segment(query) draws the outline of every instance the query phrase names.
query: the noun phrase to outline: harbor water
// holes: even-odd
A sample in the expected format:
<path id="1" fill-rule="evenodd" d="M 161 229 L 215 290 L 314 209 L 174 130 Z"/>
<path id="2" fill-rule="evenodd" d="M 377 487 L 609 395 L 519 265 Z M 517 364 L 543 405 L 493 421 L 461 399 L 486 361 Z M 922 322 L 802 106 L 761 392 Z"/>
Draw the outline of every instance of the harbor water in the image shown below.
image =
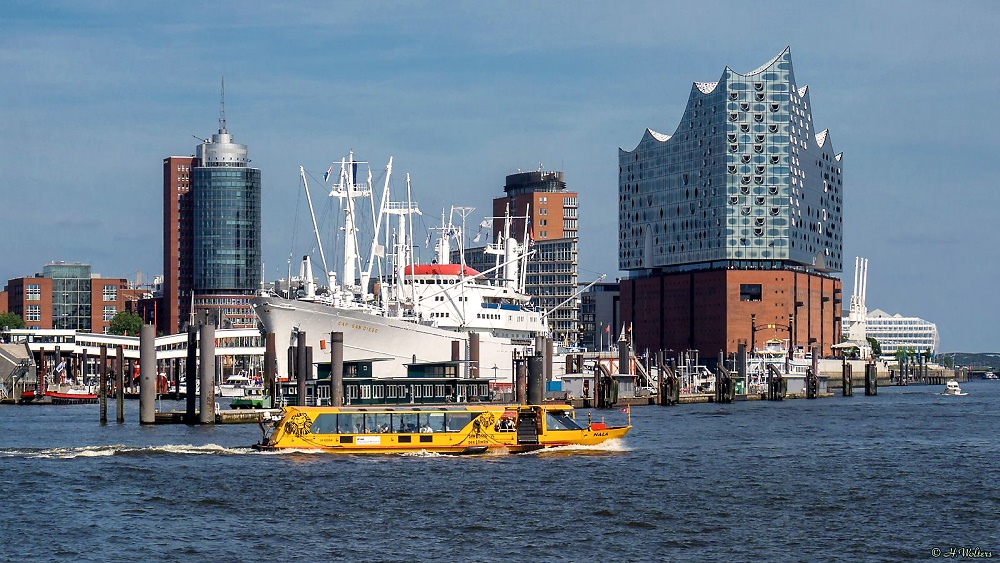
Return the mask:
<path id="1" fill-rule="evenodd" d="M 398 560 L 737 560 L 903 560 L 990 553 L 1000 558 L 1000 381 L 962 383 L 967 396 L 943 396 L 944 386 L 881 387 L 878 396 L 797 400 L 632 408 L 633 430 L 623 441 L 600 447 L 503 456 L 335 456 L 311 453 L 260 453 L 247 447 L 261 437 L 257 425 L 139 426 L 137 402 L 127 403 L 127 423 L 99 425 L 98 406 L 0 406 L 0 501 L 3 513 L 0 560 L 131 561 Z M 617 411 L 591 411 L 596 420 L 623 423 L 627 414 Z M 180 403 L 163 403 L 163 409 L 184 408 Z"/>

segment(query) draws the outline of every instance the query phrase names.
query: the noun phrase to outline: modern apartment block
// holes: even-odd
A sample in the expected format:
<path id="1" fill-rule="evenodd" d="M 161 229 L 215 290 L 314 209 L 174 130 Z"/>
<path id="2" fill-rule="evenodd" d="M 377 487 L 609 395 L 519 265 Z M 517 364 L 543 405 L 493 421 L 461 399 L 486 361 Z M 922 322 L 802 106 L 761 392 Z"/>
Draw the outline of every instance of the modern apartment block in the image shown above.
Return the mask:
<path id="1" fill-rule="evenodd" d="M 814 126 L 809 88 L 798 84 L 793 72 L 790 51 L 786 48 L 774 59 L 745 75 L 726 68 L 717 82 L 694 82 L 681 122 L 671 136 L 647 129 L 634 150 L 619 150 L 619 267 L 630 275 L 621 284 L 622 320 L 633 324 L 636 349 L 699 349 L 704 357 L 736 350 L 738 343 L 780 338 L 797 347 L 819 346 L 825 356 L 841 338 L 841 281 L 834 275 L 842 269 L 843 219 L 842 153 L 835 152 L 829 132 Z M 752 317 L 759 331 L 752 335 Z"/>
<path id="2" fill-rule="evenodd" d="M 192 302 L 196 313 L 203 311 L 220 327 L 242 328 L 256 326 L 256 320 L 249 301 L 261 282 L 261 169 L 250 167 L 246 145 L 235 143 L 227 128 L 223 111 L 217 133 L 197 146 L 195 157 L 169 157 L 164 160 L 164 263 L 163 300 L 165 311 L 157 317 L 159 330 L 164 333 L 175 333 L 183 330 L 190 320 Z"/>
<path id="3" fill-rule="evenodd" d="M 120 311 L 126 310 L 127 301 L 135 298 L 138 292 L 131 287 L 125 278 L 103 278 L 98 274 L 92 274 L 90 264 L 54 262 L 44 266 L 43 271 L 32 276 L 7 280 L 7 310 L 20 316 L 28 329 L 68 329 L 84 332 L 107 333 L 110 321 Z"/>

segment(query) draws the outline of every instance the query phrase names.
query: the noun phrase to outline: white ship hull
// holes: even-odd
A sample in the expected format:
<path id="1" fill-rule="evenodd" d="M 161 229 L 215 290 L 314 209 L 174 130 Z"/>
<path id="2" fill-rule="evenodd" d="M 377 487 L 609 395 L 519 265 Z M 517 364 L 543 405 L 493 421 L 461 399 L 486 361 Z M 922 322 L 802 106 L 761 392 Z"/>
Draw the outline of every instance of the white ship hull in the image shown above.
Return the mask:
<path id="1" fill-rule="evenodd" d="M 306 332 L 307 345 L 312 347 L 313 363 L 327 363 L 331 361 L 329 344 L 332 332 L 343 332 L 345 361 L 373 360 L 372 369 L 374 377 L 405 377 L 407 363 L 447 361 L 452 359 L 452 341 L 459 341 L 460 359 L 468 360 L 469 333 L 444 329 L 403 319 L 382 316 L 363 309 L 343 308 L 307 301 L 285 299 L 273 296 L 260 296 L 253 299 L 253 306 L 266 331 L 276 334 L 277 373 L 279 377 L 288 377 L 287 349 L 295 344 L 299 333 Z M 526 338 L 514 339 L 487 332 L 479 332 L 480 344 L 479 374 L 468 374 L 469 366 L 463 366 L 462 377 L 471 375 L 493 379 L 502 384 L 510 384 L 513 380 L 513 358 L 515 350 L 520 354 L 533 353 L 533 342 Z"/>

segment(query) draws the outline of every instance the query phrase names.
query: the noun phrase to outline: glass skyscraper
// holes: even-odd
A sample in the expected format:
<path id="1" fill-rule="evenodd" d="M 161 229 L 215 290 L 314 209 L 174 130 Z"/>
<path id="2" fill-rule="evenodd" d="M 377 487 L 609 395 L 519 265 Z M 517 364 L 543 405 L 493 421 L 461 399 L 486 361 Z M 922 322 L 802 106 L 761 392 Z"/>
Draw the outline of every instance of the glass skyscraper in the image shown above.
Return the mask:
<path id="1" fill-rule="evenodd" d="M 261 173 L 259 169 L 248 167 L 247 146 L 235 143 L 227 130 L 223 115 L 218 133 L 197 147 L 196 164 L 191 171 L 191 181 L 193 241 L 192 247 L 193 275 L 192 285 L 195 296 L 195 308 L 212 311 L 211 317 L 222 326 L 254 326 L 255 320 L 248 298 L 259 288 L 261 280 Z"/>
<path id="2" fill-rule="evenodd" d="M 789 48 L 751 73 L 741 74 L 726 68 L 718 82 L 693 84 L 683 117 L 672 136 L 647 129 L 635 150 L 619 150 L 619 267 L 624 270 L 666 272 L 713 268 L 748 269 L 776 269 L 804 267 L 820 272 L 842 271 L 842 154 L 834 151 L 828 130 L 817 130 L 813 123 L 808 87 L 797 85 L 793 71 Z"/>

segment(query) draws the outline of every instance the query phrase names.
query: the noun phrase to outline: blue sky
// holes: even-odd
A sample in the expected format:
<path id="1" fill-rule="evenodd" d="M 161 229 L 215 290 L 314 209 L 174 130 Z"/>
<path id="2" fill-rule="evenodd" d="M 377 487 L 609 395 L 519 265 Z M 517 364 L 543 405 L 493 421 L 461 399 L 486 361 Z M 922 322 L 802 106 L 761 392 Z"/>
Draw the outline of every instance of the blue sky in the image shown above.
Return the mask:
<path id="1" fill-rule="evenodd" d="M 218 127 L 220 77 L 225 76 L 227 127 L 263 174 L 264 261 L 268 280 L 285 275 L 288 258 L 311 249 L 299 200 L 299 165 L 317 177 L 350 149 L 380 168 L 392 154 L 397 187 L 407 171 L 428 223 L 447 205 L 474 205 L 477 222 L 502 189 L 505 175 L 539 166 L 564 171 L 570 188 L 580 192 L 581 280 L 617 272 L 617 149 L 635 147 L 645 127 L 671 134 L 678 123 L 692 82 L 717 80 L 725 67 L 748 73 L 790 45 L 797 82 L 809 85 L 815 125 L 830 130 L 834 148 L 845 153 L 845 297 L 851 294 L 854 255 L 870 258 L 868 306 L 937 322 L 945 352 L 1000 350 L 997 214 L 1000 202 L 994 168 L 1000 154 L 1000 50 L 995 32 L 1000 22 L 1000 4 L 993 2 L 453 2 L 169 2 L 6 2 L 0 9 L 0 215 L 3 219 L 0 280 L 34 274 L 51 260 L 86 262 L 104 276 L 150 279 L 162 272 L 162 158 L 193 153 L 197 137 L 209 137 Z"/>

